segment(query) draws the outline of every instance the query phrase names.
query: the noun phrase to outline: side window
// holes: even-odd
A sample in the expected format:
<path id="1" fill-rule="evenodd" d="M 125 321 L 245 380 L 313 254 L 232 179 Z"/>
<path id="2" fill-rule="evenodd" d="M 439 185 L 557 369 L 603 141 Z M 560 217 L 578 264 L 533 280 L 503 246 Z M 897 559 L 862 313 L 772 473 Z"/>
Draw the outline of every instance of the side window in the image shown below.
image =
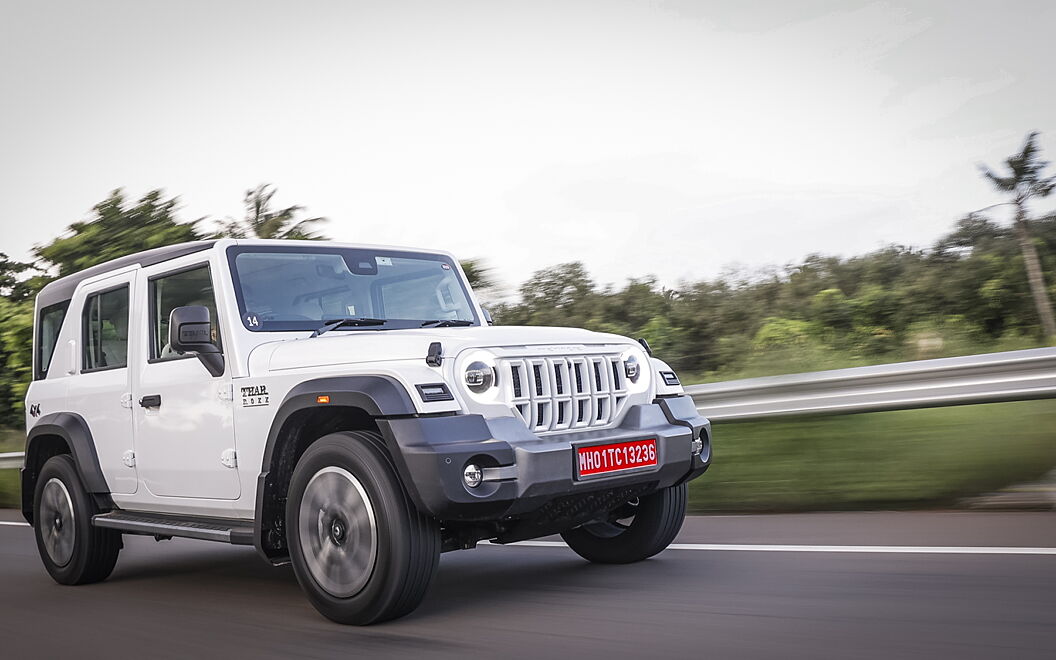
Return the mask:
<path id="1" fill-rule="evenodd" d="M 37 353 L 35 357 L 36 368 L 35 379 L 40 380 L 46 378 L 56 345 L 57 339 L 71 301 L 64 302 L 41 309 L 38 318 L 38 330 Z"/>
<path id="2" fill-rule="evenodd" d="M 150 356 L 152 360 L 166 360 L 181 357 L 171 349 L 168 343 L 169 316 L 174 308 L 185 306 L 206 306 L 210 311 L 212 341 L 220 348 L 221 343 L 215 297 L 209 267 L 204 265 L 196 268 L 154 278 L 150 281 L 151 329 L 151 351 Z"/>
<path id="3" fill-rule="evenodd" d="M 127 285 L 120 288 L 87 296 L 85 303 L 82 320 L 83 334 L 83 371 L 121 368 L 127 366 L 129 309 L 129 288 Z"/>

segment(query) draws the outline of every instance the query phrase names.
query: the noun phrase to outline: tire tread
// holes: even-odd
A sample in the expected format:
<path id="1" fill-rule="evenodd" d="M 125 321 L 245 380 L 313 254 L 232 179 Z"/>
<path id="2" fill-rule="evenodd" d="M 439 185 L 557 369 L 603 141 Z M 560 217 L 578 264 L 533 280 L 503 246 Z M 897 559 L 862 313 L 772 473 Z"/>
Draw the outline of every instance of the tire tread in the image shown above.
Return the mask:
<path id="1" fill-rule="evenodd" d="M 582 557 L 595 563 L 618 564 L 632 563 L 652 557 L 667 548 L 677 535 L 683 524 L 688 499 L 686 484 L 679 484 L 659 491 L 642 499 L 641 508 L 630 527 L 618 534 L 604 537 L 593 533 L 585 526 L 565 531 L 560 535 L 570 548 Z"/>

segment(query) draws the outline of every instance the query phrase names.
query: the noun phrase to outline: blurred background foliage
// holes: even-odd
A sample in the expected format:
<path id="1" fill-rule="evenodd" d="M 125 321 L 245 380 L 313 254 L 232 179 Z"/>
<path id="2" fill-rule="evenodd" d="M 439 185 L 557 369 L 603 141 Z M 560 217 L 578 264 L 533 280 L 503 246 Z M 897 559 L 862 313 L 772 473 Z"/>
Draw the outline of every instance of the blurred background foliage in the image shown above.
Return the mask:
<path id="1" fill-rule="evenodd" d="M 1008 174 L 982 171 L 1016 210 L 1010 227 L 976 211 L 963 217 L 950 232 L 925 249 L 893 245 L 853 258 L 811 255 L 798 263 L 665 286 L 650 277 L 631 278 L 621 285 L 599 285 L 580 261 L 541 269 L 520 286 L 518 299 L 491 307 L 498 324 L 571 326 L 647 339 L 655 354 L 679 370 L 685 383 L 713 381 L 1037 347 L 1052 343 L 1050 300 L 1056 292 L 1056 214 L 1030 219 L 1026 202 L 1056 189 L 1056 177 L 1045 178 L 1032 133 L 1021 151 L 1006 161 Z M 716 463 L 709 477 L 694 482 L 692 500 L 695 510 L 743 510 L 915 505 L 938 502 L 1040 475 L 1056 464 L 1056 403 L 1047 401 L 717 426 L 715 445 Z M 245 191 L 243 219 L 181 221 L 177 217 L 178 199 L 155 189 L 134 202 L 117 189 L 63 235 L 34 249 L 31 263 L 15 262 L 0 252 L 0 429 L 23 426 L 23 401 L 30 376 L 33 296 L 49 280 L 143 249 L 204 238 L 325 238 L 319 230 L 326 218 L 302 218 L 304 206 L 273 207 L 274 187 L 264 184 Z M 493 293 L 500 285 L 484 260 L 461 262 L 474 288 Z M 14 502 L 15 471 L 0 471 L 0 506 Z M 21 430 L 0 437 L 0 451 L 15 451 L 21 447 Z"/>
<path id="2" fill-rule="evenodd" d="M 958 222 L 954 230 L 926 249 L 889 246 L 869 254 L 847 258 L 812 255 L 800 263 L 773 270 L 684 283 L 669 289 L 650 279 L 632 279 L 621 287 L 597 286 L 581 263 L 573 262 L 541 270 L 520 287 L 520 302 L 496 306 L 492 311 L 498 323 L 576 326 L 648 339 L 656 355 L 681 371 L 685 382 L 720 380 L 1035 347 L 1048 344 L 1029 291 L 1023 260 L 1014 230 L 975 214 Z M 1056 215 L 1033 220 L 1029 225 L 1048 283 L 1056 270 Z"/>

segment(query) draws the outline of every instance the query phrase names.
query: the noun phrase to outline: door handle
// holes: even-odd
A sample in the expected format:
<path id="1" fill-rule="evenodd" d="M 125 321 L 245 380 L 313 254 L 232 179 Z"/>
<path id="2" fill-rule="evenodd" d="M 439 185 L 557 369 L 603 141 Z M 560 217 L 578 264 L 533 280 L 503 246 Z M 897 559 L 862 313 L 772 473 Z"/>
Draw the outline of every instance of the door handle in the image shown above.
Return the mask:
<path id="1" fill-rule="evenodd" d="M 160 407 L 161 403 L 161 395 L 149 395 L 142 397 L 139 401 L 139 405 L 145 408 L 153 408 Z"/>

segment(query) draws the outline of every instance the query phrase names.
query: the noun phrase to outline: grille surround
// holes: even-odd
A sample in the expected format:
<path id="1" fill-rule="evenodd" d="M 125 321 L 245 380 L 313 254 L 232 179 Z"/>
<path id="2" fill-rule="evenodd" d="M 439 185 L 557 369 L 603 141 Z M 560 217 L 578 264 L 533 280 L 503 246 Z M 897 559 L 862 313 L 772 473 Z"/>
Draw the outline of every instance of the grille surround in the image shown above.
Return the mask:
<path id="1" fill-rule="evenodd" d="M 540 434 L 606 428 L 619 421 L 630 395 L 621 354 L 607 352 L 556 356 L 501 357 L 496 360 L 501 399 L 520 417 L 532 432 Z"/>

